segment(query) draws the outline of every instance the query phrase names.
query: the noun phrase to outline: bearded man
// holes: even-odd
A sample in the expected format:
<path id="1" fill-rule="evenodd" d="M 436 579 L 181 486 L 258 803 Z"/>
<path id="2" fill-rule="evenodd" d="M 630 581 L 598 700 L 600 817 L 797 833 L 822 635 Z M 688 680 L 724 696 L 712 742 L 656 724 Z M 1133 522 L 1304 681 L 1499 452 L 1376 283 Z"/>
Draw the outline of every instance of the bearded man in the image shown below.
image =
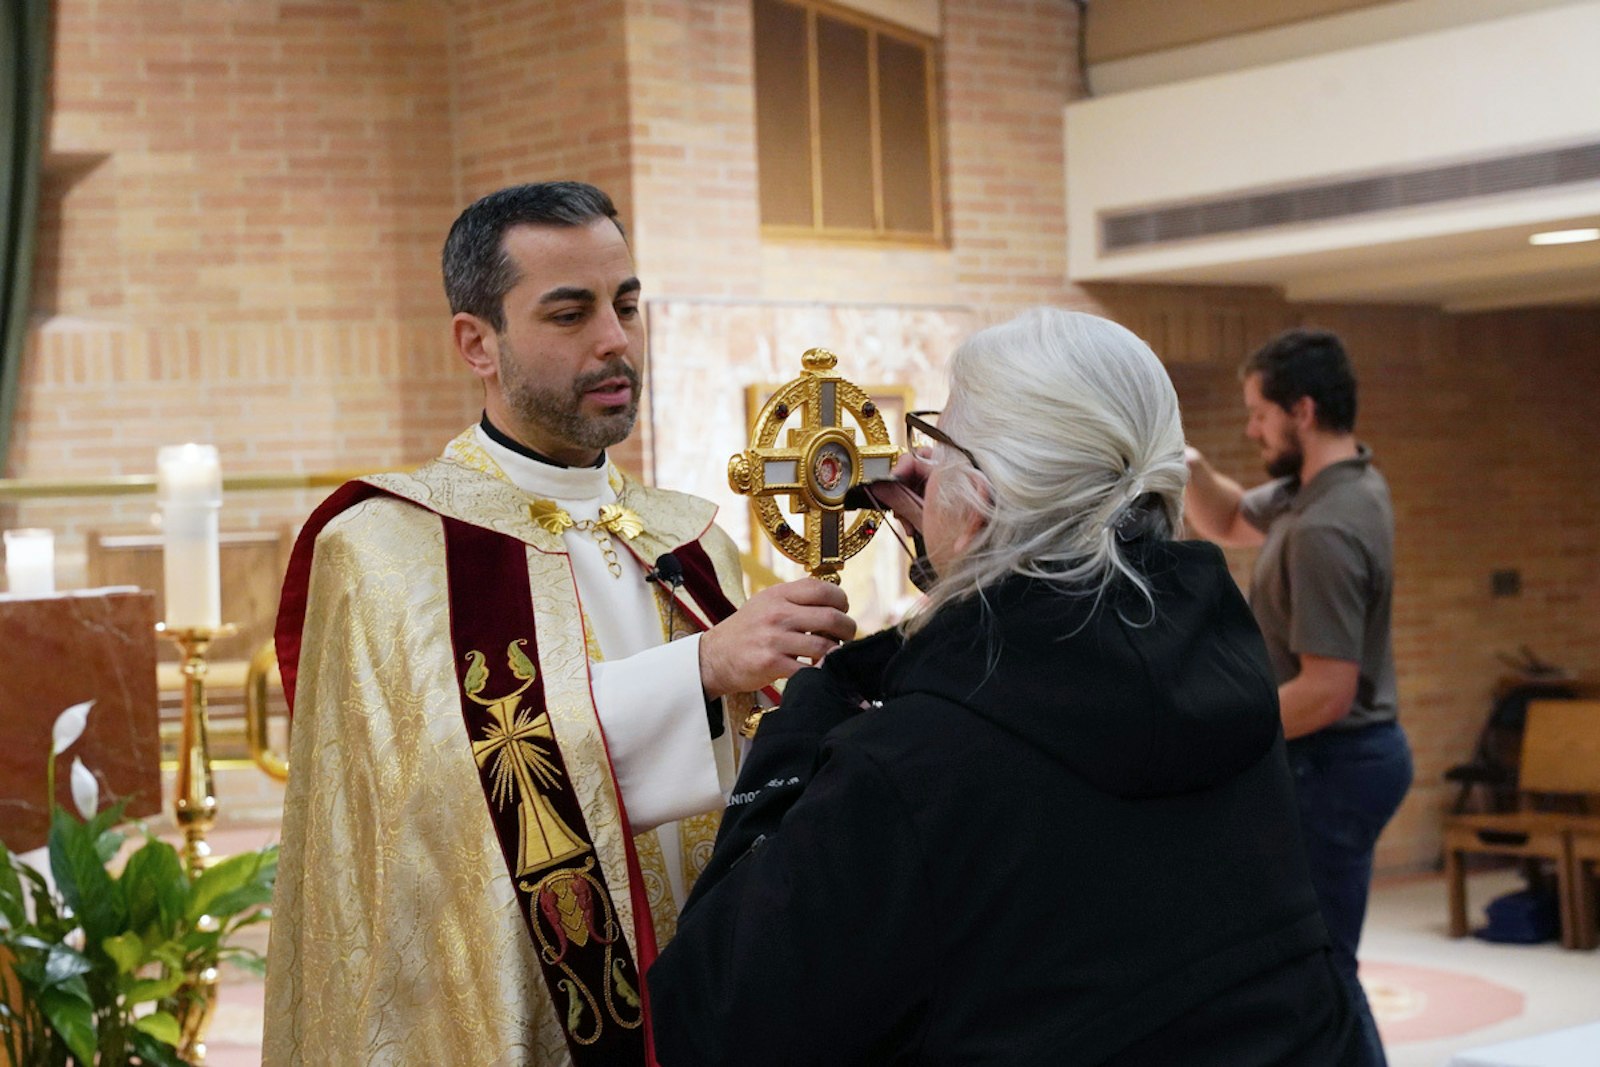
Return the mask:
<path id="1" fill-rule="evenodd" d="M 734 768 L 731 739 L 757 690 L 815 660 L 855 631 L 841 590 L 810 578 L 767 589 L 744 603 L 738 554 L 705 500 L 642 485 L 605 457 L 634 427 L 645 343 L 639 280 L 612 201 L 592 185 L 558 181 L 503 189 L 474 203 L 453 224 L 442 257 L 456 352 L 484 385 L 484 416 L 421 469 L 349 482 L 309 518 L 292 556 L 279 611 L 278 654 L 295 719 L 270 951 L 264 1060 L 268 1064 L 653 1065 L 648 1002 L 641 977 L 708 856 Z"/>
<path id="2" fill-rule="evenodd" d="M 1247 359 L 1242 371 L 1247 436 L 1259 449 L 1271 481 L 1248 491 L 1214 469 L 1196 449 L 1189 448 L 1185 516 L 1198 533 L 1225 545 L 1259 546 L 1248 599 L 1272 659 L 1308 861 L 1336 961 L 1361 1018 L 1365 1037 L 1364 1065 L 1387 1062 L 1357 975 L 1356 953 L 1367 904 L 1376 840 L 1404 797 L 1413 776 L 1410 749 L 1397 720 L 1397 692 L 1391 634 L 1393 574 L 1393 512 L 1386 480 L 1372 465 L 1372 451 L 1355 439 L 1356 375 L 1339 339 L 1329 332 L 1291 329 Z"/>

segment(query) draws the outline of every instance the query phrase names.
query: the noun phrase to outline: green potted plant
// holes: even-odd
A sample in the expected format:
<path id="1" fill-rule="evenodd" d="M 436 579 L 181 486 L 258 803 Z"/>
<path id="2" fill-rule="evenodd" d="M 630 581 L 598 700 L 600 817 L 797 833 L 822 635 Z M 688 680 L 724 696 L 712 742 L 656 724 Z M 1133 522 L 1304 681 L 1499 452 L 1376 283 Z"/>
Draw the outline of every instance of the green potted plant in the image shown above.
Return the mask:
<path id="1" fill-rule="evenodd" d="M 81 736 L 92 701 L 67 708 L 56 720 L 47 774 L 51 815 L 48 844 L 51 880 L 0 845 L 0 953 L 8 958 L 0 969 L 0 1061 L 19 1067 L 132 1067 L 182 1067 L 208 1009 L 217 966 L 225 960 L 263 974 L 265 961 L 258 952 L 233 942 L 240 929 L 267 920 L 278 855 L 276 845 L 230 857 L 190 878 L 176 849 L 139 825 L 143 840 L 114 871 L 129 836 L 121 828 L 123 801 L 100 808 L 96 777 L 75 757 L 69 775 L 76 813 L 55 804 L 55 762 Z"/>

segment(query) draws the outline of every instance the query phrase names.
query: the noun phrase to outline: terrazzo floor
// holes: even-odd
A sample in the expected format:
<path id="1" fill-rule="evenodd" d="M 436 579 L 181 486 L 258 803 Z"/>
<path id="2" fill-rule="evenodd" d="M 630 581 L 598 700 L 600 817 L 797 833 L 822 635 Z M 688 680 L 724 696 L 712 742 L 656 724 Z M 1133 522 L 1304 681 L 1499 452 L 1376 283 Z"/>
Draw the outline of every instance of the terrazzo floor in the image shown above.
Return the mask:
<path id="1" fill-rule="evenodd" d="M 1441 878 L 1429 875 L 1383 880 L 1375 887 L 1362 953 L 1362 977 L 1384 1038 L 1391 1067 L 1444 1067 L 1455 1052 L 1600 1020 L 1600 952 L 1569 952 L 1553 942 L 1534 946 L 1489 944 L 1473 938 L 1449 939 L 1445 932 L 1445 893 Z M 250 975 L 226 974 L 209 1035 L 208 1067 L 257 1067 L 263 1022 L 262 984 Z M 1508 870 L 1479 873 L 1470 877 L 1469 896 L 1480 922 L 1482 904 L 1521 885 L 1516 873 Z M 275 827 L 224 830 L 211 835 L 219 854 L 262 845 L 275 837 Z M 1599 1048 L 1592 1063 L 1600 1067 Z"/>

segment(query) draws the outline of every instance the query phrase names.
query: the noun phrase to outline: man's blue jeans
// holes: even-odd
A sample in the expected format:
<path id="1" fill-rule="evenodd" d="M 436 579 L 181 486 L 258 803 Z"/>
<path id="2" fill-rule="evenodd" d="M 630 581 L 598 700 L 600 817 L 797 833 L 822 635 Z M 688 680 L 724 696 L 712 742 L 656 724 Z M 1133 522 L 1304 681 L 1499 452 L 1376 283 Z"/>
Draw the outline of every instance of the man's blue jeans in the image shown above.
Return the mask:
<path id="1" fill-rule="evenodd" d="M 1379 834 L 1396 811 L 1412 781 L 1412 758 L 1405 735 L 1396 722 L 1345 730 L 1329 729 L 1288 742 L 1288 757 L 1295 780 L 1301 826 L 1313 884 L 1331 940 L 1333 961 L 1348 989 L 1361 1024 L 1368 1067 L 1383 1067 L 1386 1061 L 1371 1012 L 1357 978 L 1357 951 L 1371 883 L 1374 850 Z"/>

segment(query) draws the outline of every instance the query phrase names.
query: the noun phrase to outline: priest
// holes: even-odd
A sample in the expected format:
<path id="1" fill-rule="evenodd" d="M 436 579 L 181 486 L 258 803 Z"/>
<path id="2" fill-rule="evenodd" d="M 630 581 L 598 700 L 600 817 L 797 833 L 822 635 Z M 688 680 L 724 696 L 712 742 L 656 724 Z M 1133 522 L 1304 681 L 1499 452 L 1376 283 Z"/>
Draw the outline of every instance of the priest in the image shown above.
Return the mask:
<path id="1" fill-rule="evenodd" d="M 294 721 L 282 854 L 269 954 L 265 1064 L 654 1064 L 643 973 L 675 927 L 677 909 L 709 855 L 733 767 L 733 737 L 757 690 L 815 660 L 855 631 L 840 589 L 809 579 L 769 588 L 744 603 L 737 551 L 704 500 L 639 484 L 605 455 L 635 425 L 644 342 L 640 286 L 616 211 L 604 192 L 577 182 L 510 187 L 476 201 L 453 224 L 442 257 L 456 352 L 484 385 L 484 416 L 417 472 L 374 476 L 340 488 L 308 520 L 293 553 L 280 606 L 277 649 Z"/>

